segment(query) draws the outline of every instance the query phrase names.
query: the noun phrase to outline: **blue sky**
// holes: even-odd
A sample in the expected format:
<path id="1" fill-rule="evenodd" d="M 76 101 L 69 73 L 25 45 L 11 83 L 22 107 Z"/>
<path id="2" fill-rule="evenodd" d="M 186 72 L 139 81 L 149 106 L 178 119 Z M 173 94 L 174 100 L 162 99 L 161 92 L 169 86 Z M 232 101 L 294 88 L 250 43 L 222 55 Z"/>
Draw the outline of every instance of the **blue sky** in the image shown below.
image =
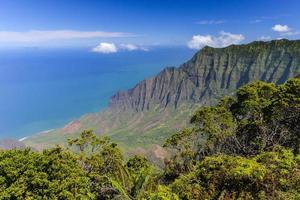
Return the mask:
<path id="1" fill-rule="evenodd" d="M 189 48 L 198 49 L 206 45 L 221 47 L 237 43 L 245 43 L 255 40 L 267 40 L 281 38 L 298 39 L 300 35 L 300 0 L 294 0 L 206 0 L 200 0 L 196 1 L 188 0 L 101 0 L 95 1 L 89 0 L 0 0 L 0 48 L 37 46 L 46 47 L 69 47 L 80 46 L 87 47 L 96 52 L 103 53 L 115 53 L 119 51 L 131 51 L 140 50 L 145 51 L 160 45 L 177 46 L 185 46 Z"/>

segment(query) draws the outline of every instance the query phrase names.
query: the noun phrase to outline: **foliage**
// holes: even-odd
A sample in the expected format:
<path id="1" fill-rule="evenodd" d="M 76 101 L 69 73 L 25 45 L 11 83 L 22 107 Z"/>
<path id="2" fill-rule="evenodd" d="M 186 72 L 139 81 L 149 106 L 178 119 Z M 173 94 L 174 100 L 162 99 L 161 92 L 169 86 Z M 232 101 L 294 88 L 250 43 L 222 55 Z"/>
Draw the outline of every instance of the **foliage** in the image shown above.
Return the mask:
<path id="1" fill-rule="evenodd" d="M 289 199 L 295 199 L 299 198 L 300 190 L 300 178 L 299 173 L 300 167 L 296 157 L 291 150 L 289 150 L 278 146 L 278 150 L 270 152 L 264 152 L 252 158 L 247 158 L 239 156 L 219 155 L 206 157 L 206 158 L 197 164 L 197 168 L 192 172 L 186 175 L 182 175 L 175 181 L 171 185 L 172 190 L 179 195 L 180 199 Z"/>
<path id="2" fill-rule="evenodd" d="M 92 195 L 88 178 L 85 174 L 83 169 L 77 164 L 77 155 L 67 150 L 58 147 L 50 150 L 46 150 L 42 153 L 34 152 L 29 149 L 21 150 L 16 150 L 2 151 L 0 154 L 0 199 L 73 199 L 84 198 L 89 199 Z"/>
<path id="3" fill-rule="evenodd" d="M 162 185 L 159 185 L 157 191 L 153 193 L 150 193 L 149 198 L 147 199 L 152 200 L 171 200 L 169 199 L 175 200 L 179 200 L 178 196 L 174 193 L 167 187 Z"/>
<path id="4" fill-rule="evenodd" d="M 188 134 L 176 133 L 166 141 L 166 145 L 176 150 L 179 154 L 185 150 L 182 147 L 181 140 L 186 145 L 199 148 L 195 152 L 197 153 L 196 160 L 205 156 L 219 153 L 223 153 L 236 155 L 237 154 L 246 156 L 251 155 L 255 155 L 263 151 L 269 150 L 278 145 L 292 148 L 295 153 L 299 152 L 300 144 L 299 138 L 300 128 L 300 78 L 293 78 L 278 87 L 271 83 L 266 83 L 259 81 L 244 86 L 238 90 L 235 97 L 226 97 L 220 100 L 219 104 L 215 106 L 203 107 L 194 113 L 191 119 L 191 123 L 195 126 L 190 128 Z M 204 142 L 194 138 L 205 138 Z"/>
<path id="5" fill-rule="evenodd" d="M 78 138 L 68 140 L 69 148 L 57 147 L 39 152 L 28 149 L 0 150 L 0 199 L 8 200 L 21 199 L 85 199 L 156 200 L 223 199 L 300 199 L 300 156 L 299 152 L 300 130 L 300 79 L 294 78 L 279 86 L 259 81 L 246 85 L 238 90 L 234 97 L 223 97 L 216 106 L 203 107 L 196 111 L 191 120 L 192 127 L 185 128 L 171 136 L 164 145 L 172 154 L 171 159 L 166 160 L 164 168 L 159 170 L 145 158 L 141 156 L 134 156 L 126 160 L 117 144 L 112 142 L 108 137 L 97 137 L 92 130 L 84 130 Z"/>
<path id="6" fill-rule="evenodd" d="M 166 141 L 165 146 L 171 148 L 174 153 L 166 167 L 164 178 L 167 183 L 171 182 L 170 186 L 175 193 L 179 195 L 180 199 L 299 199 L 300 195 L 299 151 L 300 129 L 300 78 L 294 78 L 281 85 L 277 86 L 271 83 L 266 83 L 259 81 L 251 83 L 240 88 L 234 97 L 223 97 L 216 106 L 202 107 L 192 116 L 191 121 L 193 127 L 174 134 Z M 183 168 L 183 160 L 189 158 L 190 168 Z"/>
<path id="7" fill-rule="evenodd" d="M 168 161 L 164 171 L 164 174 L 167 179 L 172 181 L 173 180 L 178 177 L 181 173 L 186 172 L 190 172 L 195 164 L 195 159 L 196 155 L 195 150 L 197 147 L 195 141 L 200 140 L 195 133 L 195 129 L 191 128 L 186 128 L 172 136 L 165 142 L 164 147 L 168 147 L 174 149 L 179 152 L 173 156 L 171 160 Z"/>

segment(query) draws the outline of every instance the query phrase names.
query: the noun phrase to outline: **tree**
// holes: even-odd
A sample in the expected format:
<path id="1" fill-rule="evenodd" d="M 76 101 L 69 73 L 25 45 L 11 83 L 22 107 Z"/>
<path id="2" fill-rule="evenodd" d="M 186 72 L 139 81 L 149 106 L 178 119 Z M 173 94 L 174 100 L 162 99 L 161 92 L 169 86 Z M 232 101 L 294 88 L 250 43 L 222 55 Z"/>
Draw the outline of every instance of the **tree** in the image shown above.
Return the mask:
<path id="1" fill-rule="evenodd" d="M 115 197 L 119 195 L 125 196 L 130 189 L 131 186 L 130 175 L 127 169 L 124 165 L 124 159 L 122 154 L 120 150 L 115 143 L 111 142 L 108 137 L 98 137 L 94 134 L 92 130 L 84 130 L 81 134 L 79 138 L 69 140 L 69 145 L 77 147 L 80 151 L 81 155 L 81 164 L 88 176 L 92 182 L 92 192 L 95 193 L 98 198 L 102 198 L 107 199 Z"/>
<path id="2" fill-rule="evenodd" d="M 29 149 L 21 150 L 14 150 L 2 151 L 0 154 L 0 199 L 79 199 L 77 198 L 91 199 L 93 196 L 90 190 L 89 180 L 81 167 L 77 165 L 77 155 L 67 150 L 57 147 L 55 148 L 50 150 L 46 150 L 42 153 L 34 152 Z"/>
<path id="3" fill-rule="evenodd" d="M 167 141 L 165 145 L 179 152 L 183 152 L 187 149 L 182 147 L 188 144 L 188 147 L 192 147 L 193 152 L 198 145 L 196 160 L 200 159 L 204 156 L 220 153 L 244 155 L 245 156 L 254 155 L 279 145 L 292 148 L 294 151 L 299 152 L 300 116 L 300 78 L 289 79 L 284 85 L 276 86 L 271 83 L 266 83 L 259 81 L 241 87 L 236 93 L 236 97 L 226 97 L 220 100 L 216 106 L 204 107 L 200 108 L 191 118 L 191 122 L 194 126 L 192 131 L 183 131 L 173 135 Z M 202 140 L 197 139 L 202 137 Z"/>
<path id="4" fill-rule="evenodd" d="M 184 129 L 167 139 L 165 146 L 172 149 L 173 154 L 164 171 L 166 179 L 170 181 L 170 188 L 182 199 L 300 199 L 299 163 L 298 159 L 299 155 L 300 127 L 300 78 L 294 78 L 281 85 L 277 86 L 271 83 L 265 83 L 260 81 L 248 84 L 239 89 L 235 96 L 222 98 L 217 105 L 201 108 L 191 117 L 192 128 Z M 185 159 L 189 160 L 190 166 L 188 171 L 182 167 Z"/>

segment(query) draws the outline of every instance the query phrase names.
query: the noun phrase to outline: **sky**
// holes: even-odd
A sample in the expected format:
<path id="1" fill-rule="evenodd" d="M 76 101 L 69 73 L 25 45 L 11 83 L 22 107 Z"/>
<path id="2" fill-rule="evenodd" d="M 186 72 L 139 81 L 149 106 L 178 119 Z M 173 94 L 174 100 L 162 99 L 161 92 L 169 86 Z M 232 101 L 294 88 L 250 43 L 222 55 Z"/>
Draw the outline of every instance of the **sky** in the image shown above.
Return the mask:
<path id="1" fill-rule="evenodd" d="M 300 38 L 300 0 L 195 0 L 106 0 L 42 0 L 0 0 L 0 49 L 24 47 L 63 48 L 84 47 L 95 53 L 109 54 L 121 51 L 148 51 L 158 46 L 183 46 L 193 49 L 200 49 L 204 46 L 223 47 L 232 44 L 246 43 L 255 40 L 267 40 L 283 38 L 294 39 Z"/>

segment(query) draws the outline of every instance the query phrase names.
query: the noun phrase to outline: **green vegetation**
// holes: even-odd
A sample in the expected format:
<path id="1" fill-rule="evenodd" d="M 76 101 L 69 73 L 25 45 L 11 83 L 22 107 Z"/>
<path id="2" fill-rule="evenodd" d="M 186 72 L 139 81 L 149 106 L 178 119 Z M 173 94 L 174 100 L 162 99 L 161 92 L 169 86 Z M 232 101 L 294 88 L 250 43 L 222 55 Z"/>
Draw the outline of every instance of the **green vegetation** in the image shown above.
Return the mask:
<path id="1" fill-rule="evenodd" d="M 0 151 L 0 199 L 120 199 L 124 200 L 137 199 L 154 200 L 201 199 L 300 199 L 300 78 L 294 78 L 279 86 L 270 83 L 254 82 L 244 86 L 237 91 L 235 96 L 222 98 L 216 106 L 203 107 L 196 111 L 191 120 L 191 126 L 174 134 L 167 139 L 164 145 L 171 153 L 172 157 L 166 160 L 164 168 L 157 168 L 143 157 L 139 156 L 134 156 L 125 160 L 119 147 L 107 137 L 98 137 L 90 130 L 83 131 L 79 138 L 68 140 L 69 148 L 57 147 L 39 152 L 28 149 L 20 150 L 16 149 Z"/>
<path id="2" fill-rule="evenodd" d="M 116 142 L 125 153 L 131 152 L 137 149 L 141 151 L 149 153 L 153 149 L 152 145 L 163 145 L 164 141 L 174 133 L 189 125 L 188 121 L 193 113 L 199 106 L 206 105 L 214 105 L 220 98 L 233 93 L 240 87 L 253 81 L 259 80 L 281 84 L 285 82 L 289 78 L 294 77 L 300 73 L 300 40 L 290 40 L 282 39 L 263 42 L 262 40 L 241 45 L 233 45 L 223 48 L 218 48 L 206 47 L 197 52 L 191 59 L 181 65 L 177 68 L 171 67 L 167 67 L 155 76 L 146 79 L 140 82 L 134 87 L 126 91 L 121 91 L 112 96 L 109 101 L 109 106 L 105 109 L 99 112 L 87 114 L 72 122 L 60 128 L 42 133 L 32 135 L 23 141 L 26 145 L 34 148 L 40 150 L 51 147 L 55 147 L 56 143 L 67 147 L 67 138 L 77 138 L 84 129 L 93 129 L 96 135 L 101 136 L 106 135 L 110 137 L 112 141 Z"/>

